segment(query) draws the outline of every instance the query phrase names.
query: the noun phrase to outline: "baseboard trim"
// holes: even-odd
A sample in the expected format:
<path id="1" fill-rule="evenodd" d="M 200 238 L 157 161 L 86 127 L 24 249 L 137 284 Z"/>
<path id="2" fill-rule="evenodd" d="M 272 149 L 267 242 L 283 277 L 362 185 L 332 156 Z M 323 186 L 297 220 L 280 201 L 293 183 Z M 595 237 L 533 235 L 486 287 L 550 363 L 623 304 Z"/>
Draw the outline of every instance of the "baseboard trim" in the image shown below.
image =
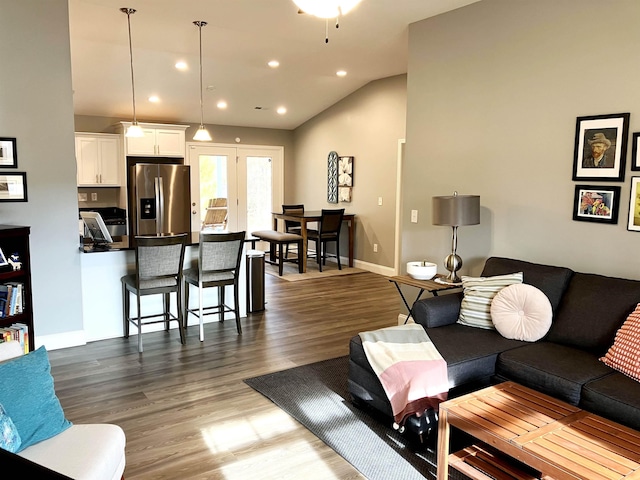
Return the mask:
<path id="1" fill-rule="evenodd" d="M 395 270 L 394 268 L 362 261 L 360 260 L 354 260 L 354 267 L 369 271 L 378 274 L 386 276 L 395 276 Z"/>
<path id="2" fill-rule="evenodd" d="M 63 333 L 47 335 L 37 335 L 34 349 L 44 346 L 48 351 L 83 345 L 87 344 L 85 333 L 82 329 L 79 331 L 65 332 Z"/>

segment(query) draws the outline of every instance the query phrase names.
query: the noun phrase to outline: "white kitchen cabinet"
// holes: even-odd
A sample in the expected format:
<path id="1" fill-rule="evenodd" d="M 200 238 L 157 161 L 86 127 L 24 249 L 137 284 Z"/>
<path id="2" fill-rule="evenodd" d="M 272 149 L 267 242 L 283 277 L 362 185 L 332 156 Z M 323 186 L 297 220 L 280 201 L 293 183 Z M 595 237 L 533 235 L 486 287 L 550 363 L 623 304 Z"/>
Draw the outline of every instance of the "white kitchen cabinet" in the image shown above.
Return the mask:
<path id="1" fill-rule="evenodd" d="M 147 124 L 139 123 L 144 133 L 144 137 L 124 137 L 127 127 L 131 124 L 128 122 L 121 122 L 121 129 L 125 143 L 125 156 L 148 156 L 171 157 L 185 157 L 185 131 L 188 126 L 184 125 L 175 125 Z"/>
<path id="2" fill-rule="evenodd" d="M 75 136 L 77 171 L 77 180 L 78 186 L 84 186 L 119 187 L 120 183 L 119 166 L 121 161 L 120 142 L 120 136 L 113 134 L 83 133 L 76 133 Z"/>

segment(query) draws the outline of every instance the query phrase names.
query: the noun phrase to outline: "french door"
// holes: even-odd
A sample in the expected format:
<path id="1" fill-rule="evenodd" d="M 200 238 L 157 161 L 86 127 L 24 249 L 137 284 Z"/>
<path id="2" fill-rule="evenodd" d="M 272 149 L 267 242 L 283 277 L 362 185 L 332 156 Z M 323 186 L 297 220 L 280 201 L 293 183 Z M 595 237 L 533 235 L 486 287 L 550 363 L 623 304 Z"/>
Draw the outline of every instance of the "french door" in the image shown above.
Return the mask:
<path id="1" fill-rule="evenodd" d="M 238 231 L 244 230 L 248 232 L 272 228 L 271 212 L 280 211 L 284 196 L 283 189 L 283 147 L 247 146 L 238 147 L 234 145 L 187 143 L 188 163 L 191 167 L 191 215 L 192 231 L 199 231 L 203 229 Z"/>

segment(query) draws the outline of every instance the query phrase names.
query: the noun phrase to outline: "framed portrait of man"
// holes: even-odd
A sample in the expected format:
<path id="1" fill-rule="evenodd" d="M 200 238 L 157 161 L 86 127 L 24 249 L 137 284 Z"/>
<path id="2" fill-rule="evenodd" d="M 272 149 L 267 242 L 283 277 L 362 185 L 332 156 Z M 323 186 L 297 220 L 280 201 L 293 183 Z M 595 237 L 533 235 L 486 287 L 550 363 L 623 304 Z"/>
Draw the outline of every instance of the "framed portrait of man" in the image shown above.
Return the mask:
<path id="1" fill-rule="evenodd" d="M 629 130 L 630 113 L 622 113 L 593 116 L 578 117 L 576 126 L 573 173 L 572 180 L 607 181 L 624 181 L 627 145 Z"/>

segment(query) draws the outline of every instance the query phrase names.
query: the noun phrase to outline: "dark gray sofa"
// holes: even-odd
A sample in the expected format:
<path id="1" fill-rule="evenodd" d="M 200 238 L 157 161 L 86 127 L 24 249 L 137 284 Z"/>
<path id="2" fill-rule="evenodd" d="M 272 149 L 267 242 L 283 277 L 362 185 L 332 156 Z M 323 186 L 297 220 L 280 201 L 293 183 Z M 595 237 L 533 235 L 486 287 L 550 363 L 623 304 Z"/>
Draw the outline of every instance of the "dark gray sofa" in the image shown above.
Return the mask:
<path id="1" fill-rule="evenodd" d="M 425 327 L 426 332 L 447 363 L 450 386 L 450 398 L 501 381 L 512 380 L 640 431 L 640 383 L 610 368 L 598 360 L 613 343 L 616 332 L 640 301 L 640 281 L 574 272 L 568 268 L 544 265 L 492 256 L 486 262 L 481 275 L 486 277 L 523 271 L 524 282 L 542 290 L 550 300 L 553 311 L 552 327 L 544 338 L 536 342 L 525 342 L 506 339 L 496 331 L 469 327 L 456 323 L 463 292 L 423 299 L 415 304 L 413 315 L 415 321 Z M 348 387 L 355 403 L 365 405 L 391 417 L 391 409 L 380 383 L 368 364 L 359 336 L 351 338 Z"/>

